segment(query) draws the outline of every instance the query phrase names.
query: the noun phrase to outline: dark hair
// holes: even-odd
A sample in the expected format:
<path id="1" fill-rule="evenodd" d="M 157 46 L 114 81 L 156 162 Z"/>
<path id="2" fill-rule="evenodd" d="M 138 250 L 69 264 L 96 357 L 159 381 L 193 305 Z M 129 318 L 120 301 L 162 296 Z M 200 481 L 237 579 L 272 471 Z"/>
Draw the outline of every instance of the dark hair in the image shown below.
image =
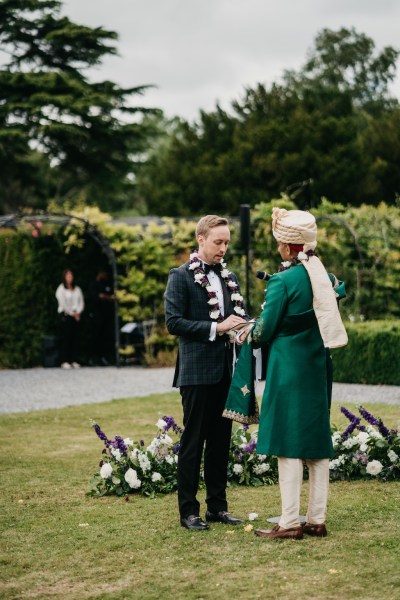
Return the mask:
<path id="1" fill-rule="evenodd" d="M 66 269 L 65 268 L 62 274 L 62 281 L 65 288 L 67 289 L 66 280 L 66 275 L 69 271 L 72 275 L 73 279 L 72 278 L 72 283 L 71 285 L 72 289 L 75 289 L 74 272 L 69 268 Z"/>

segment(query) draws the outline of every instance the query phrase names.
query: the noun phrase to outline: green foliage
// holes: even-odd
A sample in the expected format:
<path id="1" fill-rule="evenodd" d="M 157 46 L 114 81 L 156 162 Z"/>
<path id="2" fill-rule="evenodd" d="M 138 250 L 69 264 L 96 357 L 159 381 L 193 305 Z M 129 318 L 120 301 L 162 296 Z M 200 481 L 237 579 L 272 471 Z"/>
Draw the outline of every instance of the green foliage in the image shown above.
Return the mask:
<path id="1" fill-rule="evenodd" d="M 246 90 L 241 100 L 232 103 L 232 110 L 228 112 L 217 106 L 213 112 L 201 112 L 197 121 L 191 124 L 180 119 L 165 127 L 161 142 L 155 146 L 138 177 L 138 192 L 150 211 L 170 215 L 198 214 L 200 206 L 203 213 L 224 212 L 237 215 L 239 204 L 247 203 L 254 207 L 258 203 L 277 196 L 285 189 L 301 208 L 318 206 L 322 197 L 329 197 L 332 201 L 359 205 L 366 202 L 376 204 L 382 201 L 393 205 L 400 190 L 400 139 L 399 135 L 400 109 L 398 101 L 389 95 L 388 85 L 395 75 L 398 51 L 390 46 L 377 53 L 373 40 L 353 30 L 341 29 L 337 31 L 324 30 L 317 35 L 315 45 L 304 67 L 297 72 L 286 73 L 283 84 L 273 84 L 269 89 L 260 84 Z"/>
<path id="2" fill-rule="evenodd" d="M 0 5 L 0 43 L 10 57 L 0 72 L 0 157 L 2 164 L 0 183 L 0 205 L 3 211 L 14 211 L 23 205 L 44 207 L 50 197 L 75 199 L 84 196 L 88 203 L 96 203 L 105 208 L 111 205 L 117 207 L 131 201 L 134 188 L 133 176 L 139 156 L 146 147 L 149 130 L 142 122 L 143 113 L 150 111 L 132 106 L 131 96 L 143 94 L 147 86 L 122 88 L 110 81 L 90 83 L 83 70 L 100 63 L 105 56 L 116 54 L 114 43 L 117 34 L 99 27 L 93 29 L 79 25 L 60 15 L 61 2 L 54 0 L 24 2 L 12 0 L 4 0 Z M 34 170 L 39 163 L 40 171 Z"/>
<path id="3" fill-rule="evenodd" d="M 338 382 L 376 384 L 400 385 L 400 373 L 397 365 L 400 351 L 400 324 L 396 321 L 371 321 L 362 323 L 347 323 L 346 326 L 350 340 L 346 347 L 333 351 L 334 375 L 334 380 Z"/>
<path id="4" fill-rule="evenodd" d="M 4 283 L 0 289 L 0 302 L 3 308 L 0 314 L 0 365 L 4 367 L 31 366 L 41 363 L 42 335 L 57 334 L 56 304 L 54 294 L 64 268 L 73 268 L 87 301 L 89 288 L 98 268 L 106 266 L 106 259 L 96 244 L 87 237 L 80 221 L 73 221 L 63 233 L 41 228 L 38 238 L 32 238 L 32 231 L 3 232 L 0 238 L 0 278 Z M 339 306 L 343 317 L 351 323 L 376 319 L 399 319 L 400 311 L 397 295 L 400 284 L 400 209 L 382 203 L 377 208 L 365 205 L 358 208 L 347 207 L 324 200 L 314 212 L 318 220 L 318 251 L 327 269 L 346 283 L 347 297 Z M 151 340 L 156 356 L 147 355 L 148 364 L 157 364 L 157 352 L 163 364 L 174 362 L 175 337 L 169 335 L 165 329 L 163 296 L 170 269 L 185 262 L 195 244 L 195 220 L 174 220 L 166 218 L 161 224 L 149 220 L 148 224 L 131 226 L 113 222 L 109 216 L 92 207 L 84 207 L 75 215 L 90 220 L 107 237 L 115 253 L 118 266 L 118 301 L 120 320 L 124 322 L 156 319 L 157 325 Z M 258 270 L 276 273 L 281 263 L 271 229 L 271 211 L 273 206 L 295 208 L 293 200 L 283 197 L 268 203 L 259 203 L 252 212 L 252 254 L 250 280 L 251 315 L 257 317 L 265 295 L 265 283 L 252 276 Z M 227 257 L 229 268 L 237 273 L 244 293 L 245 283 L 245 260 L 239 247 L 238 228 L 234 223 L 231 247 Z M 351 367 L 358 362 L 350 346 L 337 354 L 337 361 L 345 361 L 350 351 L 349 368 L 355 378 L 366 376 Z M 82 320 L 83 334 L 82 343 L 83 363 L 87 360 L 89 340 L 88 305 Z M 392 382 L 391 366 L 386 366 L 384 374 L 380 369 L 378 379 L 385 383 Z M 340 368 L 336 375 L 343 381 L 350 376 Z M 35 319 L 31 318 L 33 305 L 35 309 Z M 369 366 L 366 373 L 376 373 Z M 361 366 L 367 363 L 360 357 Z"/>

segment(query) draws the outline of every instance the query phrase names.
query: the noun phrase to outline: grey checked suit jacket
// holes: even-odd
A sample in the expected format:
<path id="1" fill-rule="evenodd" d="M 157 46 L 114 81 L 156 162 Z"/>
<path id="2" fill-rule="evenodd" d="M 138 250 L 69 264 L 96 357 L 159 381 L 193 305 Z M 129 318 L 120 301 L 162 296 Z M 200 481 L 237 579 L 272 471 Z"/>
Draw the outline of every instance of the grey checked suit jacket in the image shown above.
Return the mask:
<path id="1" fill-rule="evenodd" d="M 178 268 L 174 268 L 170 272 L 165 294 L 165 315 L 167 328 L 170 333 L 179 337 L 179 349 L 173 385 L 177 387 L 188 385 L 210 385 L 218 383 L 222 379 L 227 357 L 228 350 L 226 346 L 227 336 L 221 336 L 217 334 L 216 341 L 209 342 L 210 329 L 212 321 L 209 314 L 208 296 L 205 288 L 194 282 L 193 272 L 188 269 L 189 261 Z M 222 288 L 224 295 L 224 314 L 225 318 L 234 313 L 234 306 L 224 282 L 221 280 Z M 232 274 L 236 282 L 236 276 Z M 249 318 L 246 314 L 245 318 Z"/>

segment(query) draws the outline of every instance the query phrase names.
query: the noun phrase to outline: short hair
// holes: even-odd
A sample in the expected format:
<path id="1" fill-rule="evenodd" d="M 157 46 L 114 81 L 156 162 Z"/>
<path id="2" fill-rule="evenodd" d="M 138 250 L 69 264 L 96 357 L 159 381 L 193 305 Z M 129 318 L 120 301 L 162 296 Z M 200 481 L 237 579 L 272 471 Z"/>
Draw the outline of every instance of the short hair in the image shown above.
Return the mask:
<path id="1" fill-rule="evenodd" d="M 211 229 L 220 226 L 228 226 L 230 222 L 226 218 L 215 215 L 206 215 L 199 220 L 196 227 L 196 238 L 200 235 L 206 237 Z"/>

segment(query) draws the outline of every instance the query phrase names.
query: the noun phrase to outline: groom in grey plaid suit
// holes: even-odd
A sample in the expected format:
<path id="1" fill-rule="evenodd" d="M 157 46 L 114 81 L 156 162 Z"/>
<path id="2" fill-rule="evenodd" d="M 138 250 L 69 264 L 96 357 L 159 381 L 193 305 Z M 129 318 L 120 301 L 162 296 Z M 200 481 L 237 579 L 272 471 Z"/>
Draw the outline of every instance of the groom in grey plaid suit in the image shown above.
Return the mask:
<path id="1" fill-rule="evenodd" d="M 226 494 L 228 460 L 232 422 L 222 416 L 231 379 L 232 353 L 227 332 L 249 318 L 243 310 L 235 308 L 226 275 L 221 269 L 221 263 L 229 245 L 230 235 L 227 219 L 213 215 L 201 218 L 196 227 L 196 236 L 199 248 L 195 262 L 201 270 L 199 276 L 195 275 L 193 261 L 171 270 L 165 294 L 165 309 L 167 330 L 172 334 L 179 336 L 179 349 L 173 386 L 179 387 L 182 400 L 184 431 L 182 435 L 178 464 L 178 500 L 181 524 L 189 530 L 208 530 L 207 520 L 233 525 L 243 523 L 228 513 Z M 206 500 L 207 506 L 206 521 L 200 518 L 200 506 L 196 497 L 198 487 L 203 447 L 204 451 L 204 475 L 207 493 Z M 210 296 L 205 287 L 195 281 L 195 277 L 204 278 L 204 274 L 215 292 L 214 307 L 209 300 Z M 238 285 L 236 277 L 230 273 L 230 280 Z"/>

